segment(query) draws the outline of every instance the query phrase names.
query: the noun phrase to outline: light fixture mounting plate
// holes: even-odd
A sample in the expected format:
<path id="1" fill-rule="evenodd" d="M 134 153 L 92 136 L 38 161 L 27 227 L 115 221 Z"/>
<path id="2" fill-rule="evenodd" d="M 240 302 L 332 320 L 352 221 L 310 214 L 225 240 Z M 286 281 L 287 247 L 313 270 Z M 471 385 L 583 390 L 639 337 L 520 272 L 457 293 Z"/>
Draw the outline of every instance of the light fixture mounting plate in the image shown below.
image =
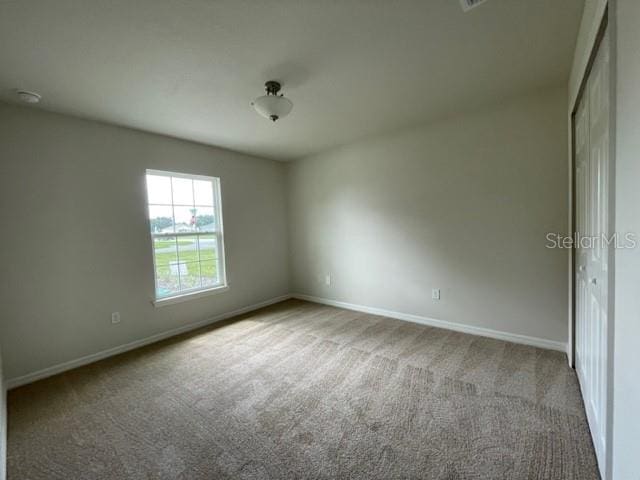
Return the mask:
<path id="1" fill-rule="evenodd" d="M 277 95 L 281 88 L 281 84 L 279 82 L 275 81 L 271 80 L 273 81 L 267 81 L 265 84 L 265 88 L 267 95 Z"/>

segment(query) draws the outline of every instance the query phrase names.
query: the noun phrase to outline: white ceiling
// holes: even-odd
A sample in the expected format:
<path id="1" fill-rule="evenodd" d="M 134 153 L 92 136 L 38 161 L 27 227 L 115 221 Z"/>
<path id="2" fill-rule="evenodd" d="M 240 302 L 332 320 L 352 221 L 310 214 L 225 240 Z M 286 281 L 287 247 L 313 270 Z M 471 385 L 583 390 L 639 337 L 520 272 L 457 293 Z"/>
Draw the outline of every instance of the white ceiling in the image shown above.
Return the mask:
<path id="1" fill-rule="evenodd" d="M 370 135 L 428 121 L 448 113 L 472 108 L 533 89 L 566 83 L 584 0 L 491 0 L 464 14 L 458 0 L 9 0 L 0 0 L 0 98 L 14 102 L 13 88 L 33 89 L 44 96 L 39 108 L 63 112 L 283 160 L 297 158 Z M 292 115 L 274 124 L 255 114 L 249 102 L 262 93 L 264 80 L 281 80 L 284 94 L 295 102 Z"/>

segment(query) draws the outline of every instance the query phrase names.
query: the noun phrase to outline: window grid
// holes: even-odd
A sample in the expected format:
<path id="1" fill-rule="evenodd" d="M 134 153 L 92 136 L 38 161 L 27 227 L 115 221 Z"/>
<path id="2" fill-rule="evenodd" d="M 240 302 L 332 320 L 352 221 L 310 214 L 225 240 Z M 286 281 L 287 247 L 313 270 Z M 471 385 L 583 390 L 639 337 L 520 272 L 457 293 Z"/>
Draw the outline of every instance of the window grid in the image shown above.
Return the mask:
<path id="1" fill-rule="evenodd" d="M 154 271 L 157 299 L 179 296 L 226 285 L 224 270 L 224 261 L 219 184 L 219 179 L 211 177 L 192 176 L 167 172 L 160 172 L 148 170 L 147 175 L 164 177 L 169 179 L 169 189 L 171 204 L 155 203 L 148 203 L 150 213 L 153 206 L 166 207 L 171 207 L 171 220 L 172 232 L 162 232 L 154 231 L 154 227 L 150 224 L 153 247 Z M 174 178 L 181 178 L 190 180 L 192 204 L 174 203 Z M 171 254 L 167 264 L 158 264 L 156 245 L 156 239 L 174 239 L 175 255 Z M 206 181 L 210 183 L 211 191 L 211 205 L 196 204 L 195 181 Z M 195 230 L 186 232 L 177 232 L 176 207 L 183 207 L 192 209 L 189 224 Z M 211 230 L 199 231 L 197 215 L 198 208 L 213 212 L 213 225 Z M 163 289 L 160 268 L 169 268 L 168 278 L 177 277 L 177 289 Z M 206 243 L 203 238 L 210 237 L 212 242 L 209 246 L 211 258 L 203 259 L 203 247 Z M 187 237 L 193 240 L 192 250 L 187 250 L 181 247 L 180 239 Z M 209 275 L 205 274 L 205 267 L 213 267 L 213 272 Z M 190 258 L 188 251 L 195 251 L 194 259 Z M 177 274 L 173 274 L 172 267 L 174 267 Z"/>

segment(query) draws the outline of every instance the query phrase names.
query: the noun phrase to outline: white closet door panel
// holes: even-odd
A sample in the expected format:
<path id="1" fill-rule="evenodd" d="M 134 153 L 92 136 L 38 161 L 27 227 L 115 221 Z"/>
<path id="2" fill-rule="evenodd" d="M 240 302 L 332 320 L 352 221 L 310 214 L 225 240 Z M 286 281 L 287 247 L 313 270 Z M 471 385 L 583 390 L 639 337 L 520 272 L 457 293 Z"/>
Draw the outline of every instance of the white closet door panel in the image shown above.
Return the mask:
<path id="1" fill-rule="evenodd" d="M 595 448 L 601 470 L 605 464 L 607 386 L 608 278 L 608 246 L 605 240 L 609 238 L 608 224 L 609 144 L 609 76 L 608 35 L 604 36 L 590 74 L 583 97 L 575 117 L 576 127 L 576 233 L 588 240 L 576 248 L 576 367 Z"/>

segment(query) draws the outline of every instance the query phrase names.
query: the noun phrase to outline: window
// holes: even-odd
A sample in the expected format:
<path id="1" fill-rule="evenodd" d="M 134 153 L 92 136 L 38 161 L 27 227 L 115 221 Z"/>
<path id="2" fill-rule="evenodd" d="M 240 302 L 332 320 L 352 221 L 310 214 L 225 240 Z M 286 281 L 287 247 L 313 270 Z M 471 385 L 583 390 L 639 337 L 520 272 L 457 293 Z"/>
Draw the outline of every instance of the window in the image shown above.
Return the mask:
<path id="1" fill-rule="evenodd" d="M 148 170 L 146 176 L 149 219 L 153 248 L 156 299 L 160 300 L 215 289 L 226 286 L 220 192 L 220 182 L 218 178 Z"/>

